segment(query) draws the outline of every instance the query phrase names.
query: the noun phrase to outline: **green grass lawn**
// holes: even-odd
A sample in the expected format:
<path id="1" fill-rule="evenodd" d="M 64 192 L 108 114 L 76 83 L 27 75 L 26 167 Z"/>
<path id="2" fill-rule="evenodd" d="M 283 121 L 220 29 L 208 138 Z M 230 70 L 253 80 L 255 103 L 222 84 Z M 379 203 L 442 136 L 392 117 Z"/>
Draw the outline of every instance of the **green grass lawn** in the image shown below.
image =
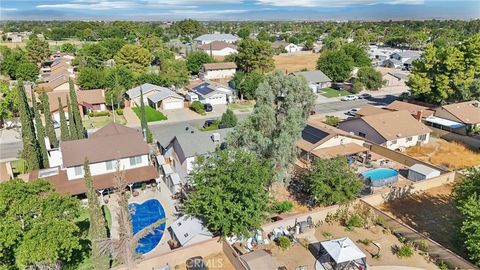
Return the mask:
<path id="1" fill-rule="evenodd" d="M 167 118 L 164 114 L 160 112 L 149 106 L 145 106 L 145 111 L 147 119 L 147 122 L 153 122 L 157 121 L 166 120 Z M 141 119 L 140 110 L 140 108 L 138 107 L 134 107 L 133 110 L 139 119 Z"/>
<path id="2" fill-rule="evenodd" d="M 93 128 L 100 128 L 111 123 L 113 123 L 113 117 L 111 114 L 110 116 L 106 116 L 92 117 L 87 116 L 82 122 L 83 122 L 84 127 L 88 129 Z M 115 122 L 118 124 L 125 125 L 126 121 L 123 115 L 116 115 L 115 118 Z"/>
<path id="3" fill-rule="evenodd" d="M 323 88 L 325 89 L 321 89 L 321 95 L 326 97 L 329 98 L 343 96 L 350 95 L 351 93 L 351 92 L 344 90 L 336 90 L 332 88 Z"/>
<path id="4" fill-rule="evenodd" d="M 103 205 L 102 206 L 102 210 L 104 214 L 107 225 L 109 231 L 111 230 L 112 222 L 112 218 L 111 213 L 108 207 L 109 206 Z"/>
<path id="5" fill-rule="evenodd" d="M 254 103 L 248 102 L 244 103 L 232 103 L 228 104 L 228 108 L 231 110 L 238 110 L 242 112 L 247 112 L 253 109 L 254 105 Z"/>

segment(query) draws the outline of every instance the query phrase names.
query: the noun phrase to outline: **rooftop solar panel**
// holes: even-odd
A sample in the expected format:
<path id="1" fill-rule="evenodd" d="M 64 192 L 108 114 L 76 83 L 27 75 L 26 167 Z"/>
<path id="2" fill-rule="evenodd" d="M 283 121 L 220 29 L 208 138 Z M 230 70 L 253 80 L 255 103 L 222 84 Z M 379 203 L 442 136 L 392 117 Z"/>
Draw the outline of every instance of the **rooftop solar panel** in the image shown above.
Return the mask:
<path id="1" fill-rule="evenodd" d="M 207 95 L 212 92 L 215 91 L 214 89 L 210 88 L 208 83 L 203 83 L 197 86 L 193 87 L 193 89 L 202 95 Z"/>
<path id="2" fill-rule="evenodd" d="M 325 132 L 311 126 L 307 125 L 302 132 L 302 138 L 310 143 L 314 144 L 321 140 L 329 135 L 329 134 Z"/>

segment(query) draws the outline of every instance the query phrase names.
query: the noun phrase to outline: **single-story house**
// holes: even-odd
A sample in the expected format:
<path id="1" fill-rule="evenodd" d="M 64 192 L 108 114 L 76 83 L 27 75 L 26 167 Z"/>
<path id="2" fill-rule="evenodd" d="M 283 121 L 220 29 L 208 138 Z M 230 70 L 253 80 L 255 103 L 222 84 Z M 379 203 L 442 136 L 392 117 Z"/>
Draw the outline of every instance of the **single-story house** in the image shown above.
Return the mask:
<path id="1" fill-rule="evenodd" d="M 213 235 L 203 224 L 203 222 L 197 218 L 189 216 L 182 216 L 170 225 L 169 229 L 172 239 L 176 240 L 181 246 L 187 246 L 204 241 L 211 239 Z"/>
<path id="2" fill-rule="evenodd" d="M 437 118 L 448 120 L 455 123 L 458 128 L 452 129 L 452 131 L 458 133 L 466 135 L 472 132 L 480 132 L 480 101 L 474 101 L 469 101 L 457 103 L 450 104 L 441 106 L 435 109 L 434 117 Z"/>
<path id="3" fill-rule="evenodd" d="M 199 74 L 200 79 L 205 80 L 223 79 L 227 78 L 231 78 L 235 75 L 237 66 L 234 62 L 220 62 L 218 63 L 209 63 L 203 64 L 201 70 Z"/>
<path id="4" fill-rule="evenodd" d="M 38 92 L 43 91 L 47 92 L 62 91 L 68 91 L 69 89 L 69 80 L 70 76 L 67 74 L 62 74 L 62 75 L 55 78 L 56 79 L 49 80 L 49 82 L 43 83 L 38 84 L 35 88 L 35 91 Z M 76 85 L 74 86 L 77 91 L 78 87 Z"/>
<path id="5" fill-rule="evenodd" d="M 67 76 L 73 78 L 75 77 L 73 70 L 71 71 L 67 68 L 61 68 L 54 71 L 39 74 L 39 78 L 43 83 L 47 83 L 56 79 L 59 77 L 63 76 Z"/>
<path id="6" fill-rule="evenodd" d="M 105 102 L 105 91 L 102 89 L 94 89 L 90 90 L 76 90 L 77 97 L 77 101 L 79 105 L 79 110 L 82 117 L 90 112 L 106 111 L 107 109 Z M 69 91 L 56 91 L 52 92 L 48 92 L 47 95 L 49 101 L 50 111 L 54 120 L 58 122 L 60 121 L 59 108 L 59 97 L 61 101 L 64 111 L 67 112 L 67 97 L 69 97 Z M 66 114 L 67 120 L 69 116 Z"/>
<path id="7" fill-rule="evenodd" d="M 221 84 L 210 81 L 207 81 L 193 87 L 188 88 L 186 89 L 198 95 L 199 101 L 203 103 L 208 103 L 213 105 L 226 104 L 232 101 L 235 96 L 235 91 L 229 87 Z"/>
<path id="8" fill-rule="evenodd" d="M 410 167 L 408 171 L 408 179 L 415 181 L 424 180 L 439 176 L 442 173 L 438 170 L 433 168 L 432 167 L 417 163 Z"/>
<path id="9" fill-rule="evenodd" d="M 419 143 L 428 143 L 431 130 L 420 121 L 416 119 L 407 111 L 401 110 L 403 111 L 394 111 L 364 116 L 345 120 L 338 125 L 338 128 L 364 138 L 378 144 L 394 150 L 407 148 L 415 145 Z"/>
<path id="10" fill-rule="evenodd" d="M 387 109 L 393 111 L 398 111 L 405 110 L 409 112 L 413 116 L 417 119 L 423 120 L 425 118 L 433 115 L 434 111 L 430 108 L 425 106 L 420 105 L 396 100 L 385 107 Z"/>
<path id="11" fill-rule="evenodd" d="M 301 137 L 296 143 L 296 145 L 300 151 L 299 157 L 302 162 L 309 164 L 315 158 L 325 159 L 332 158 L 339 156 L 343 156 L 347 157 L 368 152 L 368 148 L 364 147 L 365 139 L 351 134 L 342 130 L 314 120 L 309 120 L 302 132 Z"/>
<path id="12" fill-rule="evenodd" d="M 305 77 L 305 78 L 309 84 L 310 87 L 314 93 L 318 93 L 321 89 L 326 88 L 331 86 L 332 80 L 320 70 L 315 70 L 311 71 L 305 71 L 293 73 L 296 76 L 301 76 Z"/>
<path id="13" fill-rule="evenodd" d="M 175 109 L 180 109 L 184 107 L 184 98 L 170 89 L 164 87 L 146 83 L 141 85 L 134 88 L 130 89 L 126 92 L 127 99 L 129 100 L 129 105 L 133 107 L 140 106 L 141 91 L 143 92 L 144 104 L 147 104 L 157 110 L 160 109 L 166 110 Z"/>
<path id="14" fill-rule="evenodd" d="M 385 86 L 389 87 L 393 87 L 395 86 L 400 87 L 404 87 L 406 86 L 406 82 L 408 79 L 409 74 L 408 72 L 393 68 L 383 67 L 376 67 L 377 72 L 378 70 L 382 75 L 382 79 L 386 82 Z"/>
<path id="15" fill-rule="evenodd" d="M 399 68 L 403 69 L 410 70 L 411 67 L 413 62 L 414 61 L 420 58 L 423 52 L 424 51 L 408 50 L 403 50 L 401 51 L 397 51 L 393 53 L 390 55 L 390 59 L 385 61 L 391 61 L 393 64 L 395 68 Z"/>
<path id="16" fill-rule="evenodd" d="M 303 50 L 303 47 L 292 43 L 287 42 L 282 40 L 283 41 L 277 41 L 273 42 L 271 46 L 272 48 L 277 50 L 280 49 L 283 51 L 283 50 L 289 53 L 295 52 L 299 52 Z"/>
<path id="17" fill-rule="evenodd" d="M 175 136 L 169 144 L 165 153 L 164 156 L 171 161 L 171 165 L 183 180 L 194 168 L 194 162 L 196 157 L 214 152 L 217 147 L 221 147 L 224 142 L 227 135 L 232 129 L 228 128 L 226 129 L 222 129 L 211 131 L 198 131 L 192 130 L 189 132 L 184 132 Z"/>
<path id="18" fill-rule="evenodd" d="M 357 111 L 355 116 L 361 116 L 359 117 L 370 115 L 380 114 L 383 113 L 388 112 L 388 110 L 368 104 L 363 106 Z"/>
<path id="19" fill-rule="evenodd" d="M 223 41 L 213 41 L 213 42 L 199 46 L 198 48 L 202 50 L 211 56 L 224 56 L 232 54 L 237 53 L 237 48 L 234 44 L 225 42 Z"/>
<path id="20" fill-rule="evenodd" d="M 53 149 L 49 151 L 49 163 L 51 168 L 33 171 L 29 175 L 29 181 L 34 181 L 39 178 L 44 178 L 51 182 L 58 192 L 63 194 L 67 193 L 73 195 L 82 194 L 86 192 L 86 188 L 84 178 L 83 164 L 86 158 L 90 161 L 90 171 L 93 178 L 93 184 L 97 190 L 102 190 L 114 187 L 113 179 L 118 167 L 121 169 L 127 183 L 130 184 L 148 181 L 158 178 L 158 174 L 156 168 L 150 163 L 150 149 L 148 145 L 144 140 L 142 134 L 136 130 L 131 128 L 116 124 L 109 124 L 89 136 L 89 138 L 77 140 L 61 142 L 58 149 Z"/>
<path id="21" fill-rule="evenodd" d="M 222 41 L 228 43 L 233 43 L 238 42 L 239 38 L 231 34 L 204 34 L 194 39 L 194 41 L 198 44 L 202 45 L 211 43 L 215 41 Z"/>

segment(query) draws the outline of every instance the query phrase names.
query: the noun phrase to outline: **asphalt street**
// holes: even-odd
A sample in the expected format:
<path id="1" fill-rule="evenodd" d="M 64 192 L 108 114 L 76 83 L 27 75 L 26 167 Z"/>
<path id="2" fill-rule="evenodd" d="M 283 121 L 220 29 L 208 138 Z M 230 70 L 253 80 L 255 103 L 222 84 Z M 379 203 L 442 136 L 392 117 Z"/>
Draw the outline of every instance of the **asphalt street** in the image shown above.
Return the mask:
<path id="1" fill-rule="evenodd" d="M 396 95 L 387 95 L 383 96 L 378 96 L 367 99 L 361 99 L 353 101 L 336 101 L 318 104 L 315 105 L 315 110 L 317 114 L 322 114 L 345 111 L 349 110 L 353 108 L 358 108 L 364 105 L 369 104 L 376 106 L 386 105 L 392 102 L 396 99 Z M 160 137 L 170 131 L 178 130 L 184 128 L 189 125 L 196 127 L 201 127 L 205 121 L 210 118 L 206 118 L 204 119 L 200 119 L 177 122 L 166 122 L 150 123 L 149 126 L 156 138 Z M 22 141 L 7 143 L 1 143 L 0 139 L 0 161 L 6 161 L 16 159 L 18 153 L 22 148 Z M 244 119 L 248 116 L 248 113 L 245 113 L 238 115 L 240 121 Z"/>

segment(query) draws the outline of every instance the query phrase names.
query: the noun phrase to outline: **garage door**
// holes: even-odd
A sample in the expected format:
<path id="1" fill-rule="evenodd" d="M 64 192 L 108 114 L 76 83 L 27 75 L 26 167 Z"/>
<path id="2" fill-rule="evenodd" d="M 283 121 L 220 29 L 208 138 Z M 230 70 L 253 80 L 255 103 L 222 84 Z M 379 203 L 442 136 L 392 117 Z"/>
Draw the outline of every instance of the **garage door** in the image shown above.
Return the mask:
<path id="1" fill-rule="evenodd" d="M 167 99 L 163 101 L 162 102 L 162 107 L 164 110 L 179 109 L 183 108 L 184 102 L 183 104 L 183 100 L 179 99 Z"/>

